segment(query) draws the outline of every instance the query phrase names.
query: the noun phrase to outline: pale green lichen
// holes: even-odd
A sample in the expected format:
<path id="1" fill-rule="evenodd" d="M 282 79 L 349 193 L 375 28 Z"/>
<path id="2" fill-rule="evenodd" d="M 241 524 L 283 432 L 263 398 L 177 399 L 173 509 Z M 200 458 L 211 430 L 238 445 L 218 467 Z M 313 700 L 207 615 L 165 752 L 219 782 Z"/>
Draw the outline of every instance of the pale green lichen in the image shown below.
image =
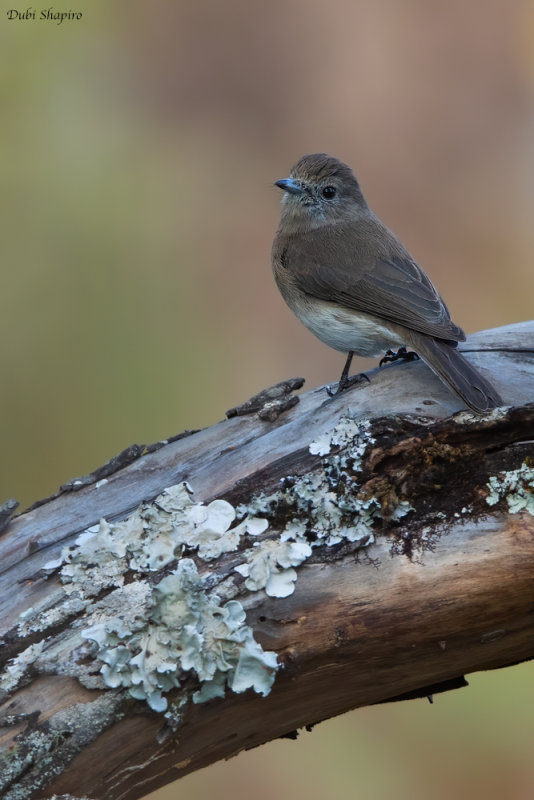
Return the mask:
<path id="1" fill-rule="evenodd" d="M 196 551 L 201 560 L 208 562 L 227 552 L 236 550 L 243 535 L 259 536 L 267 529 L 268 520 L 247 515 L 236 524 L 234 507 L 225 500 L 217 499 L 207 505 L 193 501 L 190 486 L 182 483 L 164 490 L 152 503 L 144 503 L 125 520 L 113 523 L 102 520 L 78 536 L 73 547 L 64 548 L 60 559 L 45 566 L 50 570 L 59 569 L 64 591 L 86 604 L 104 589 L 113 589 L 92 611 L 84 636 L 97 644 L 96 656 L 105 663 L 101 670 L 106 686 L 127 687 L 133 696 L 146 700 L 154 710 L 164 710 L 167 702 L 162 693 L 181 685 L 185 674 L 194 674 L 203 685 L 193 698 L 198 702 L 223 694 L 227 686 L 235 692 L 251 688 L 264 695 L 269 691 L 277 668 L 276 654 L 263 651 L 245 622 L 245 613 L 240 603 L 232 599 L 221 606 L 218 596 L 207 592 L 192 560 L 181 558 L 185 548 Z M 176 560 L 178 567 L 155 587 L 142 578 L 170 565 Z M 132 571 L 138 575 L 137 581 L 125 584 L 125 575 Z M 28 627 L 30 621 L 23 619 L 20 624 Z"/>
<path id="2" fill-rule="evenodd" d="M 363 456 L 367 446 L 374 441 L 369 432 L 371 426 L 369 420 L 353 418 L 349 416 L 342 416 L 339 421 L 332 431 L 326 432 L 320 436 L 310 444 L 309 449 L 310 453 L 315 455 L 324 456 L 330 454 L 332 447 L 349 447 L 350 451 L 350 455 L 354 458 Z"/>
<path id="3" fill-rule="evenodd" d="M 312 548 L 322 545 L 331 546 L 345 540 L 352 543 L 359 542 L 362 547 L 371 544 L 374 540 L 372 529 L 375 519 L 381 516 L 379 503 L 374 499 L 360 499 L 349 494 L 347 485 L 337 494 L 331 490 L 331 480 L 326 473 L 332 464 L 326 463 L 324 472 L 296 479 L 273 495 L 256 497 L 250 505 L 238 507 L 238 513 L 259 513 L 261 508 L 268 518 L 276 518 L 280 505 L 288 512 L 294 511 L 295 516 L 287 522 L 281 533 L 280 539 L 267 539 L 255 543 L 251 549 L 243 552 L 244 562 L 234 568 L 246 578 L 245 585 L 250 590 L 265 589 L 266 594 L 275 597 L 285 597 L 293 592 L 297 574 L 294 568 L 304 562 L 312 553 Z M 304 523 L 303 516 L 308 519 Z"/>
<path id="4" fill-rule="evenodd" d="M 337 425 L 310 445 L 310 453 L 320 456 L 320 469 L 306 476 L 283 478 L 280 489 L 269 496 L 259 495 L 237 508 L 222 498 L 206 504 L 194 501 L 192 489 L 184 482 L 166 489 L 152 503 L 144 503 L 126 519 L 112 523 L 104 520 L 83 532 L 72 547 L 64 549 L 60 559 L 47 565 L 49 570 L 59 569 L 64 591 L 87 611 L 87 625 L 82 635 L 94 644 L 97 656 L 103 663 L 101 674 L 106 686 L 126 688 L 134 698 L 146 700 L 155 711 L 167 710 L 166 692 L 183 687 L 185 679 L 193 676 L 200 684 L 192 699 L 199 703 L 225 694 L 226 688 L 238 693 L 250 688 L 264 696 L 270 691 L 278 666 L 276 653 L 263 651 L 247 625 L 244 608 L 234 597 L 239 591 L 238 581 L 225 578 L 214 594 L 210 573 L 201 573 L 189 554 L 194 551 L 198 564 L 208 564 L 223 554 L 241 550 L 235 571 L 241 575 L 248 591 L 264 590 L 267 595 L 280 598 L 293 593 L 298 568 L 311 556 L 314 548 L 345 543 L 364 548 L 374 542 L 374 526 L 383 517 L 379 500 L 359 495 L 358 481 L 366 448 L 373 442 L 368 421 L 344 417 Z M 412 509 L 406 501 L 400 501 L 388 518 L 399 519 Z M 154 586 L 152 575 L 163 568 L 173 570 Z M 93 602 L 104 589 L 106 593 L 97 603 Z M 172 706 L 166 713 L 177 715 Z M 29 626 L 29 618 L 19 624 Z M 125 581 L 133 573 L 136 579 Z"/>
<path id="5" fill-rule="evenodd" d="M 501 499 L 505 499 L 510 513 L 517 513 L 524 510 L 534 516 L 534 469 L 524 462 L 518 470 L 505 471 L 491 477 L 487 484 L 490 492 L 485 501 L 492 506 L 498 503 Z"/>
<path id="6" fill-rule="evenodd" d="M 297 574 L 293 567 L 300 565 L 303 561 L 311 555 L 311 547 L 305 539 L 298 537 L 294 541 L 282 540 L 267 540 L 251 550 L 247 555 L 247 562 L 239 565 L 234 569 L 246 578 L 245 585 L 249 590 L 254 591 L 265 588 L 266 594 L 273 597 L 286 597 L 293 592 Z"/>
<path id="7" fill-rule="evenodd" d="M 382 510 L 378 499 L 358 496 L 358 479 L 365 450 L 374 440 L 370 434 L 370 422 L 343 416 L 332 431 L 321 436 L 310 445 L 310 453 L 321 456 L 322 470 L 297 478 L 285 478 L 279 491 L 270 495 L 261 494 L 237 508 L 237 517 L 261 514 L 276 524 L 280 509 L 290 518 L 283 529 L 279 540 L 266 539 L 255 542 L 252 548 L 243 552 L 244 561 L 234 569 L 245 577 L 245 586 L 251 590 L 264 589 L 269 596 L 285 597 L 293 591 L 297 575 L 295 568 L 311 556 L 313 548 L 323 545 L 332 546 L 344 541 L 364 547 L 374 543 L 374 527 L 377 521 L 382 519 Z M 400 501 L 389 517 L 397 521 L 413 509 L 407 501 Z M 334 447 L 341 448 L 341 452 L 329 455 Z"/>
<path id="8" fill-rule="evenodd" d="M 217 558 L 223 553 L 236 550 L 243 534 L 258 535 L 267 528 L 267 520 L 249 516 L 231 528 L 236 516 L 234 507 L 225 500 L 217 499 L 207 505 L 192 501 L 192 493 L 186 483 L 180 483 L 165 490 L 151 503 L 144 503 L 126 519 L 115 523 L 109 523 L 104 519 L 78 536 L 73 547 L 64 548 L 60 558 L 45 565 L 46 569 L 53 570 L 61 566 L 61 576 L 67 592 L 83 592 L 84 596 L 96 596 L 102 589 L 123 584 L 125 573 L 129 570 L 144 573 L 158 571 L 180 557 L 185 547 L 198 551 L 199 557 L 206 561 Z"/>
<path id="9" fill-rule="evenodd" d="M 8 662 L 3 672 L 0 676 L 0 693 L 4 693 L 8 694 L 19 685 L 21 679 L 27 672 L 30 667 L 37 661 L 43 650 L 45 642 L 43 640 L 29 646 Z"/>
<path id="10" fill-rule="evenodd" d="M 105 663 L 101 670 L 105 683 L 112 688 L 126 687 L 134 698 L 146 700 L 154 711 L 166 711 L 167 703 L 164 693 L 181 686 L 187 674 L 195 675 L 203 687 L 192 696 L 196 703 L 224 694 L 227 685 L 233 692 L 242 692 L 249 688 L 264 695 L 270 691 L 278 665 L 276 653 L 264 651 L 254 639 L 252 629 L 246 625 L 244 608 L 234 599 L 221 606 L 216 594 L 207 595 L 194 562 L 184 558 L 179 561 L 177 568 L 154 587 L 147 601 L 148 609 L 138 608 L 139 614 L 129 619 L 124 616 L 108 617 L 83 631 L 81 635 L 97 644 L 99 659 Z"/>

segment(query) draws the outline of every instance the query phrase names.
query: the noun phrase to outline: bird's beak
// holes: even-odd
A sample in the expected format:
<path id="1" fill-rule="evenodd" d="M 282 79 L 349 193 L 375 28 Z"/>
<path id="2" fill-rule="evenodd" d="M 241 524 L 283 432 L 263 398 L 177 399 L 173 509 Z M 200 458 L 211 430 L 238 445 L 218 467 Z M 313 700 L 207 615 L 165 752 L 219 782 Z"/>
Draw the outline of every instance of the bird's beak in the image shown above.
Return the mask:
<path id="1" fill-rule="evenodd" d="M 305 188 L 300 181 L 298 181 L 292 178 L 289 178 L 276 181 L 274 185 L 291 194 L 299 195 L 305 193 Z"/>

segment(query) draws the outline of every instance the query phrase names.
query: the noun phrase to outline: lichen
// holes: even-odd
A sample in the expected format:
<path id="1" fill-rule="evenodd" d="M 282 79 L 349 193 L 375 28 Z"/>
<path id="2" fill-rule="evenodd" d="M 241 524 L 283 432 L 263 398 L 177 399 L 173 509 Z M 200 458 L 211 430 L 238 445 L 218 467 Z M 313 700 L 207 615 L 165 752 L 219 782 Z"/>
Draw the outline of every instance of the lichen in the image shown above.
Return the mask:
<path id="1" fill-rule="evenodd" d="M 298 573 L 292 568 L 299 565 L 312 554 L 311 545 L 298 535 L 293 541 L 280 539 L 270 540 L 260 543 L 247 555 L 248 561 L 239 565 L 234 569 L 246 578 L 245 585 L 249 590 L 254 591 L 265 588 L 266 594 L 273 597 L 286 597 L 293 592 Z"/>
<path id="2" fill-rule="evenodd" d="M 369 420 L 365 419 L 359 419 L 348 416 L 343 416 L 336 425 L 333 430 L 323 434 L 310 444 L 309 449 L 310 453 L 315 455 L 324 456 L 329 454 L 333 446 L 342 447 L 350 446 L 350 455 L 354 458 L 363 456 L 367 446 L 374 441 L 369 432 L 371 426 Z"/>
<path id="3" fill-rule="evenodd" d="M 243 552 L 244 561 L 234 569 L 246 578 L 245 584 L 250 590 L 265 589 L 266 594 L 275 597 L 285 597 L 293 591 L 297 575 L 295 568 L 311 556 L 313 548 L 323 545 L 332 546 L 344 541 L 364 547 L 374 543 L 374 526 L 382 517 L 382 508 L 377 498 L 360 496 L 358 481 L 365 451 L 374 440 L 371 435 L 369 421 L 342 417 L 333 430 L 318 437 L 309 447 L 311 453 L 321 457 L 321 470 L 301 477 L 289 477 L 283 480 L 280 490 L 270 495 L 259 494 L 248 503 L 237 507 L 237 516 L 246 518 L 251 515 L 263 514 L 274 527 L 282 511 L 289 519 L 282 528 L 280 540 L 265 539 L 255 542 L 252 548 Z M 390 518 L 399 519 L 413 509 L 404 499 L 398 503 Z M 333 448 L 340 451 L 330 455 Z"/>
<path id="4" fill-rule="evenodd" d="M 280 599 L 293 593 L 298 570 L 319 546 L 334 546 L 344 542 L 360 549 L 374 542 L 374 527 L 383 517 L 379 499 L 362 494 L 359 484 L 363 456 L 372 440 L 369 421 L 346 417 L 339 420 L 334 429 L 310 444 L 310 452 L 319 458 L 316 470 L 304 476 L 287 476 L 272 495 L 259 494 L 237 507 L 219 497 L 206 504 L 194 500 L 194 492 L 185 481 L 164 490 L 154 501 L 144 503 L 124 520 L 110 522 L 104 519 L 81 534 L 59 559 L 46 565 L 50 572 L 58 569 L 65 593 L 85 611 L 86 626 L 82 636 L 93 644 L 95 656 L 102 662 L 101 675 L 105 686 L 127 689 L 134 698 L 145 700 L 152 708 L 178 719 L 181 699 L 173 700 L 169 710 L 167 692 L 184 687 L 186 680 L 193 677 L 199 686 L 192 699 L 199 703 L 223 695 L 227 689 L 238 693 L 250 689 L 264 695 L 269 694 L 278 666 L 276 653 L 263 651 L 246 622 L 245 611 L 236 598 L 242 586 Z M 207 567 L 223 554 L 240 551 L 232 578 L 213 581 Z M 36 608 L 19 623 L 27 630 L 45 620 L 48 610 Z M 412 509 L 407 500 L 400 500 L 387 519 L 399 519 Z M 155 573 L 163 569 L 169 574 L 155 584 Z"/>
<path id="5" fill-rule="evenodd" d="M 490 492 L 485 501 L 492 506 L 496 504 L 502 499 L 506 499 L 509 512 L 514 514 L 524 510 L 534 516 L 534 470 L 525 460 L 519 469 L 501 472 L 497 475 L 490 478 L 487 484 Z"/>
<path id="6" fill-rule="evenodd" d="M 217 499 L 207 505 L 193 501 L 191 488 L 183 482 L 166 489 L 151 503 L 144 503 L 125 520 L 113 523 L 102 520 L 79 535 L 72 547 L 64 548 L 60 558 L 45 565 L 45 569 L 53 570 L 61 567 L 61 576 L 66 592 L 81 592 L 84 597 L 96 596 L 104 589 L 123 585 L 125 573 L 130 569 L 144 574 L 162 569 L 181 556 L 186 547 L 197 551 L 200 558 L 207 561 L 217 558 L 223 553 L 236 550 L 244 534 L 258 535 L 268 527 L 266 520 L 247 515 L 238 525 L 231 527 L 235 519 L 235 508 L 225 500 Z"/>
<path id="7" fill-rule="evenodd" d="M 73 546 L 63 550 L 60 558 L 45 565 L 49 571 L 59 569 L 65 593 L 87 607 L 89 624 L 82 635 L 96 644 L 96 656 L 104 663 L 101 672 L 105 684 L 113 688 L 126 687 L 134 697 L 146 700 L 154 710 L 165 710 L 167 702 L 162 693 L 182 685 L 184 676 L 192 673 L 201 683 L 201 688 L 193 697 L 199 702 L 224 694 L 226 686 L 237 693 L 249 688 L 263 694 L 268 693 L 278 667 L 275 653 L 263 651 L 245 622 L 245 613 L 239 601 L 232 599 L 221 605 L 218 595 L 208 593 L 193 561 L 182 557 L 185 549 L 196 551 L 200 561 L 209 562 L 226 552 L 236 551 L 243 536 L 259 536 L 268 528 L 267 519 L 247 515 L 237 522 L 234 506 L 221 498 L 206 505 L 193 500 L 192 490 L 185 482 L 165 489 L 152 503 L 144 503 L 125 520 L 111 523 L 104 519 L 78 536 Z M 145 578 L 177 561 L 177 568 L 154 587 Z M 44 616 L 35 609 L 19 623 L 26 631 Z M 90 610 L 89 601 L 105 589 L 111 591 Z M 135 582 L 125 582 L 126 575 L 132 572 L 138 577 Z"/>
<path id="8" fill-rule="evenodd" d="M 29 646 L 8 662 L 3 673 L 0 676 L 0 693 L 4 693 L 8 694 L 17 687 L 28 670 L 35 662 L 43 651 L 44 645 L 44 641 L 40 641 Z"/>
<path id="9" fill-rule="evenodd" d="M 195 675 L 203 687 L 192 696 L 196 703 L 224 694 L 227 685 L 233 692 L 242 692 L 249 688 L 265 696 L 270 691 L 278 665 L 275 652 L 264 652 L 254 639 L 252 630 L 245 622 L 246 616 L 241 603 L 232 599 L 221 606 L 216 594 L 207 595 L 193 559 L 179 560 L 178 567 L 155 586 L 146 603 L 148 609 L 128 619 L 123 615 L 110 617 L 84 630 L 81 636 L 96 643 L 98 658 L 105 663 L 101 670 L 105 683 L 112 688 L 126 687 L 134 698 L 145 700 L 154 711 L 167 710 L 167 699 L 162 695 L 172 689 L 180 687 L 188 673 Z"/>
<path id="10" fill-rule="evenodd" d="M 483 413 L 466 410 L 456 413 L 453 418 L 456 424 L 464 425 L 471 425 L 476 421 L 480 421 L 480 419 L 496 422 L 506 418 L 510 408 L 506 406 L 500 406 Z"/>

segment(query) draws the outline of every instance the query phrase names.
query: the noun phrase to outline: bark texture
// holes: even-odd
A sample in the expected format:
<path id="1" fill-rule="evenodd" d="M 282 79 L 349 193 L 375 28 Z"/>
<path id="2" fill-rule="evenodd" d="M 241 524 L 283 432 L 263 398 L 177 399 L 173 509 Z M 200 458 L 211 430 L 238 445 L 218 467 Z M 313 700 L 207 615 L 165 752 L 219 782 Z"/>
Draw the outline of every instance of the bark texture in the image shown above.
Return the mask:
<path id="1" fill-rule="evenodd" d="M 95 473 L 70 482 L 55 496 L 12 518 L 13 501 L 0 509 L 5 528 L 0 539 L 0 706 L 1 792 L 6 800 L 59 796 L 133 800 L 193 770 L 355 707 L 460 686 L 468 672 L 504 666 L 534 657 L 534 323 L 525 323 L 472 335 L 462 349 L 495 385 L 508 405 L 482 417 L 465 411 L 421 362 L 392 365 L 370 373 L 371 383 L 330 399 L 322 388 L 303 394 L 295 405 L 292 381 L 231 411 L 231 419 L 150 448 L 135 445 Z"/>

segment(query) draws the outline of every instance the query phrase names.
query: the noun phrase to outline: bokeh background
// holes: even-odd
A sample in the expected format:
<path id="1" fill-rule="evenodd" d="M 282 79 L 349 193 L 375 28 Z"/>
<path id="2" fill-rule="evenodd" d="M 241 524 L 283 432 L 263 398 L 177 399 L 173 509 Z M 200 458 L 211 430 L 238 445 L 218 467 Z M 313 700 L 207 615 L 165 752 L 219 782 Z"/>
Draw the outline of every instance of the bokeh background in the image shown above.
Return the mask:
<path id="1" fill-rule="evenodd" d="M 12 0 L 3 0 L 0 27 L 2 253 L 0 335 L 0 502 L 13 495 L 24 505 L 53 491 L 64 480 L 91 470 L 132 442 L 149 442 L 222 419 L 225 410 L 278 380 L 303 374 L 309 388 L 338 378 L 344 358 L 323 346 L 293 319 L 278 295 L 271 276 L 269 252 L 278 217 L 279 192 L 271 186 L 304 152 L 327 151 L 351 163 L 373 208 L 399 236 L 437 283 L 459 325 L 470 331 L 532 318 L 534 290 L 534 5 L 520 0 L 329 0 L 224 0 L 73 1 L 84 18 L 76 22 L 8 21 Z M 525 799 L 534 797 L 532 665 L 526 665 L 472 677 L 470 688 L 440 696 L 432 707 L 423 700 L 357 711 L 321 725 L 295 742 L 279 741 L 198 773 L 152 796 L 152 800 L 253 797 L 397 800 Z"/>

